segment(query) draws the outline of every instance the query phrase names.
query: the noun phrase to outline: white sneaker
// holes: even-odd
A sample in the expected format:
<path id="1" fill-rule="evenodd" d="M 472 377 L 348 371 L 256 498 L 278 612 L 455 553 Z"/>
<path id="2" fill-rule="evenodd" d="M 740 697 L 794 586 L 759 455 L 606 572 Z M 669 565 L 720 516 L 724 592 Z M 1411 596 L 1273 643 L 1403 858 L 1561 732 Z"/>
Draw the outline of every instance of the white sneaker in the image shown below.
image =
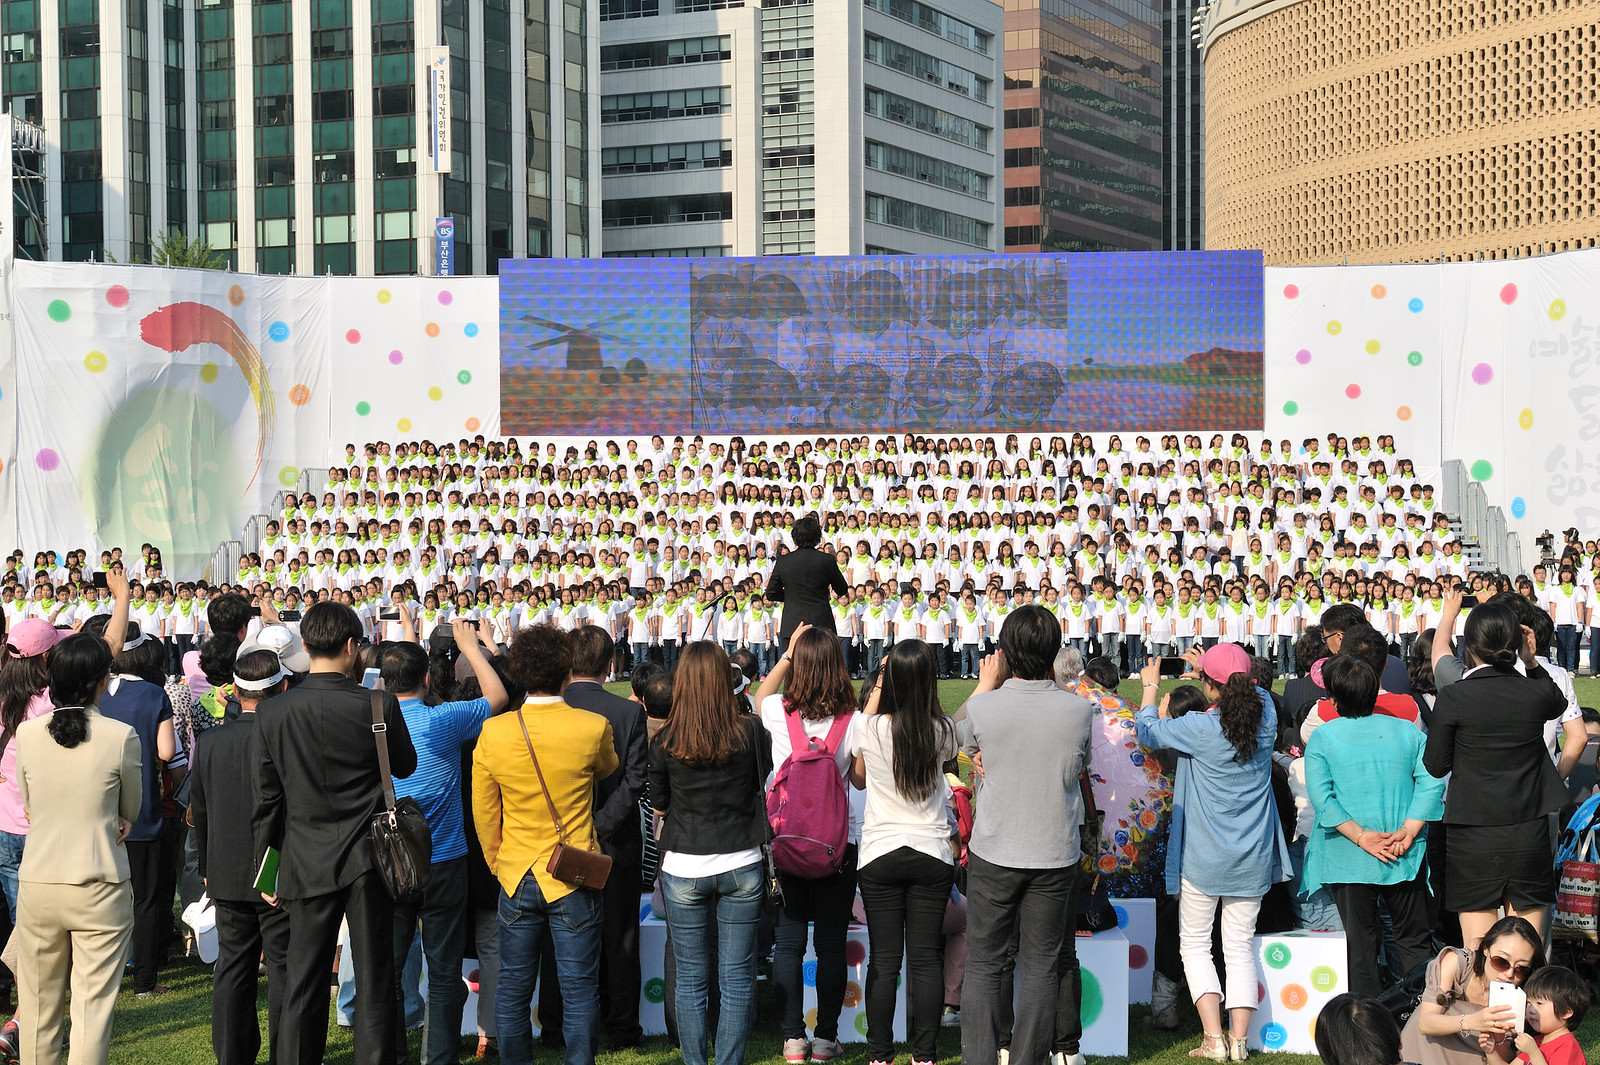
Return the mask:
<path id="1" fill-rule="evenodd" d="M 1000 1048 L 998 1052 L 998 1059 L 999 1065 L 1009 1065 L 1009 1048 Z"/>
<path id="2" fill-rule="evenodd" d="M 1062 1052 L 1053 1052 L 1050 1056 L 1050 1065 L 1086 1065 L 1086 1057 L 1080 1052 L 1069 1054 Z"/>

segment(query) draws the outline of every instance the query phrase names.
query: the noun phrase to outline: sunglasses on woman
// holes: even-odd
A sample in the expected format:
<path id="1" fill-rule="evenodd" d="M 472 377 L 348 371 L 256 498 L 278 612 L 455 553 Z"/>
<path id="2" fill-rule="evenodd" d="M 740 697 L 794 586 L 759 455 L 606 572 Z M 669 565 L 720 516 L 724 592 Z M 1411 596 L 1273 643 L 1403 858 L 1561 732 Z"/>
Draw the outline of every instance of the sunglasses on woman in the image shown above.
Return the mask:
<path id="1" fill-rule="evenodd" d="M 1525 979 L 1531 971 L 1531 965 L 1527 963 L 1514 963 L 1508 958 L 1504 956 L 1489 956 L 1488 960 L 1491 966 L 1497 973 L 1507 975 L 1516 980 Z"/>

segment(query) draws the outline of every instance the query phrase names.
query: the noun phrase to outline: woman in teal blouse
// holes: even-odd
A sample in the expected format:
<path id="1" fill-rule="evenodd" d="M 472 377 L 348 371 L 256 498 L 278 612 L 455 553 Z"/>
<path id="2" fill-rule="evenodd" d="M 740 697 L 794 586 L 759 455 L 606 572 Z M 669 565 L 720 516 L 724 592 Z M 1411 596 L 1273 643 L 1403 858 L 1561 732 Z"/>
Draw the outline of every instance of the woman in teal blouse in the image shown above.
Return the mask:
<path id="1" fill-rule="evenodd" d="M 1402 968 L 1408 971 L 1431 956 L 1430 896 L 1424 866 L 1426 823 L 1442 817 L 1445 780 L 1431 776 L 1424 764 L 1425 736 L 1411 723 L 1373 712 L 1379 681 L 1371 666 L 1351 655 L 1341 653 L 1323 665 L 1323 680 L 1339 716 L 1314 731 L 1304 756 L 1306 783 L 1315 818 L 1307 849 L 1302 889 L 1312 891 L 1326 883 L 1334 896 L 1346 934 L 1350 990 L 1357 995 L 1376 996 L 1379 992 L 1377 903 L 1382 897 L 1391 915 Z"/>

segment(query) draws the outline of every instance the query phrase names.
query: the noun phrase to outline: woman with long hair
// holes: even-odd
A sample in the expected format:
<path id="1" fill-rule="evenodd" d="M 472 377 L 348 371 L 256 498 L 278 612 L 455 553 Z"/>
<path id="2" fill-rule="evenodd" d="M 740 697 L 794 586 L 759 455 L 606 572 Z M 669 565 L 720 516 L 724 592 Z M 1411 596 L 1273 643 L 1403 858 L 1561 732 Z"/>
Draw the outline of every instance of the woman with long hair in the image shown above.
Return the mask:
<path id="1" fill-rule="evenodd" d="M 741 1065 L 753 1018 L 756 943 L 765 890 L 761 851 L 770 834 L 764 804 L 764 781 L 770 769 L 769 747 L 757 719 L 739 713 L 730 662 L 720 645 L 700 640 L 685 648 L 673 677 L 671 710 L 666 724 L 649 743 L 648 766 L 651 803 L 663 822 L 659 835 L 661 885 L 677 969 L 674 999 L 680 1048 L 686 1065 L 705 1065 L 708 1058 L 708 956 L 717 958 L 720 1010 L 713 1044 L 718 1065 Z"/>
<path id="2" fill-rule="evenodd" d="M 1144 697 L 1135 722 L 1138 742 L 1145 747 L 1171 750 L 1178 753 L 1166 875 L 1168 893 L 1179 897 L 1180 952 L 1189 988 L 1203 1025 L 1204 1041 L 1189 1056 L 1217 1061 L 1245 1061 L 1248 1026 L 1257 1003 L 1257 974 L 1253 938 L 1261 900 L 1272 884 L 1286 879 L 1291 864 L 1273 800 L 1270 759 L 1278 728 L 1274 704 L 1254 683 L 1249 655 L 1235 644 L 1221 644 L 1188 658 L 1197 670 L 1208 710 L 1170 719 L 1153 701 L 1159 686 L 1159 661 L 1153 659 L 1141 675 Z M 1213 921 L 1219 907 L 1227 975 L 1226 997 L 1211 954 Z M 1224 1000 L 1230 1016 L 1232 1033 L 1223 1027 Z"/>
<path id="3" fill-rule="evenodd" d="M 53 711 L 18 728 L 17 783 L 30 824 L 31 846 L 25 851 L 19 874 L 20 900 L 11 962 L 18 979 L 18 1014 L 27 1020 L 21 1060 L 55 1065 L 61 1060 L 62 1023 L 70 977 L 73 1060 L 102 1064 L 108 1060 L 113 1011 L 133 931 L 133 896 L 125 840 L 143 799 L 140 739 L 131 727 L 100 715 L 98 704 L 110 681 L 111 649 L 98 635 L 78 634 L 63 638 L 51 651 L 49 681 Z"/>
<path id="4" fill-rule="evenodd" d="M 1515 612 L 1503 603 L 1485 602 L 1471 609 L 1465 624 L 1466 673 L 1460 681 L 1439 688 L 1425 751 L 1425 766 L 1436 778 L 1454 774 L 1446 799 L 1443 821 L 1447 827 L 1444 908 L 1459 914 L 1464 945 L 1472 949 L 1495 921 L 1499 908 L 1542 928 L 1546 909 L 1556 899 L 1549 815 L 1566 803 L 1566 791 L 1551 760 L 1544 736 L 1545 723 L 1559 717 L 1567 707 L 1563 694 L 1537 659 Z"/>
<path id="5" fill-rule="evenodd" d="M 1489 983 L 1494 980 L 1522 986 L 1533 972 L 1545 966 L 1546 958 L 1539 931 L 1522 917 L 1508 916 L 1489 925 L 1474 949 L 1447 947 L 1427 966 L 1424 992 L 1401 1034 L 1401 1061 L 1432 1065 L 1482 1065 L 1486 1058 L 1484 1042 L 1492 1044 L 1515 1034 L 1516 1018 L 1511 1006 L 1489 1007 Z"/>
<path id="6" fill-rule="evenodd" d="M 784 903 L 777 916 L 773 976 L 786 1062 L 828 1061 L 843 1055 L 837 1027 L 847 984 L 846 940 L 856 889 L 856 854 L 861 832 L 860 813 L 852 805 L 846 851 L 837 872 L 815 879 L 779 871 Z M 806 625 L 796 630 L 786 651 L 755 694 L 760 719 L 771 737 L 771 764 L 780 767 L 789 759 L 796 735 L 817 748 L 836 743 L 831 752 L 842 778 L 850 771 L 860 717 L 855 714 L 857 694 L 835 634 Z M 802 963 L 809 932 L 816 957 L 817 1012 L 812 1037 L 808 1042 L 803 1006 Z"/>
<path id="7" fill-rule="evenodd" d="M 871 945 L 865 991 L 869 1062 L 893 1061 L 893 1019 L 903 948 L 912 983 L 908 1029 L 913 1063 L 933 1063 L 943 1001 L 942 931 L 954 876 L 955 853 L 947 813 L 947 787 L 942 766 L 956 751 L 954 729 L 938 697 L 936 655 L 928 643 L 913 639 L 895 643 L 866 702 L 853 753 L 851 782 L 867 792 L 859 852 L 859 882 Z"/>

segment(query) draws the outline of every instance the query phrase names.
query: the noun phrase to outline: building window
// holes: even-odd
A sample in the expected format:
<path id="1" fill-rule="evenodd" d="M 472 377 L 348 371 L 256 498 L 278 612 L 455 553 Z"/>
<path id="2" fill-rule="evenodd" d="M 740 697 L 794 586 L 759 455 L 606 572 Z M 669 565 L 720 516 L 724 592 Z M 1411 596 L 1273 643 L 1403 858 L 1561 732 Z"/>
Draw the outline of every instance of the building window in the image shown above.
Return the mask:
<path id="1" fill-rule="evenodd" d="M 674 9 L 676 13 L 684 13 L 743 8 L 745 5 L 744 0 L 675 0 Z"/>
<path id="2" fill-rule="evenodd" d="M 1037 224 L 1027 226 L 1005 226 L 1004 237 L 1006 247 L 1040 245 L 1042 235 L 1042 227 Z"/>
<path id="3" fill-rule="evenodd" d="M 629 146 L 602 149 L 602 174 L 606 176 L 722 168 L 732 166 L 732 143 L 730 139 L 692 142 Z"/>
<path id="4" fill-rule="evenodd" d="M 983 151 L 988 151 L 990 129 L 970 120 L 883 90 L 869 87 L 866 93 L 866 113 L 913 128 Z"/>
<path id="5" fill-rule="evenodd" d="M 727 245 L 672 248 L 605 251 L 604 258 L 671 258 L 694 257 L 723 257 L 731 255 L 732 247 Z"/>
<path id="6" fill-rule="evenodd" d="M 990 54 L 992 35 L 973 26 L 947 15 L 917 0 L 864 0 L 865 6 L 985 55 Z"/>
<path id="7" fill-rule="evenodd" d="M 602 72 L 639 69 L 731 60 L 731 36 L 721 35 L 674 40 L 603 46 L 600 55 L 600 68 Z"/>
<path id="8" fill-rule="evenodd" d="M 602 205 L 603 226 L 608 228 L 730 220 L 732 216 L 732 193 L 709 193 L 711 194 L 607 200 Z"/>
<path id="9" fill-rule="evenodd" d="M 892 197 L 868 193 L 865 204 L 865 214 L 868 221 L 917 231 L 930 235 L 979 247 L 989 247 L 991 224 L 942 210 Z"/>
<path id="10" fill-rule="evenodd" d="M 601 124 L 611 124 L 637 121 L 722 114 L 731 107 L 732 97 L 731 86 L 712 87 L 712 88 L 604 95 L 601 101 Z"/>
<path id="11" fill-rule="evenodd" d="M 864 38 L 864 53 L 867 60 L 964 96 L 985 102 L 989 99 L 990 80 L 979 76 L 975 73 L 894 41 L 869 35 Z"/>
<path id="12" fill-rule="evenodd" d="M 658 16 L 660 0 L 600 0 L 600 20 L 605 21 Z"/>
<path id="13" fill-rule="evenodd" d="M 927 156 L 899 147 L 868 141 L 865 146 L 865 163 L 867 167 L 981 198 L 989 199 L 991 176 L 957 164 Z"/>

